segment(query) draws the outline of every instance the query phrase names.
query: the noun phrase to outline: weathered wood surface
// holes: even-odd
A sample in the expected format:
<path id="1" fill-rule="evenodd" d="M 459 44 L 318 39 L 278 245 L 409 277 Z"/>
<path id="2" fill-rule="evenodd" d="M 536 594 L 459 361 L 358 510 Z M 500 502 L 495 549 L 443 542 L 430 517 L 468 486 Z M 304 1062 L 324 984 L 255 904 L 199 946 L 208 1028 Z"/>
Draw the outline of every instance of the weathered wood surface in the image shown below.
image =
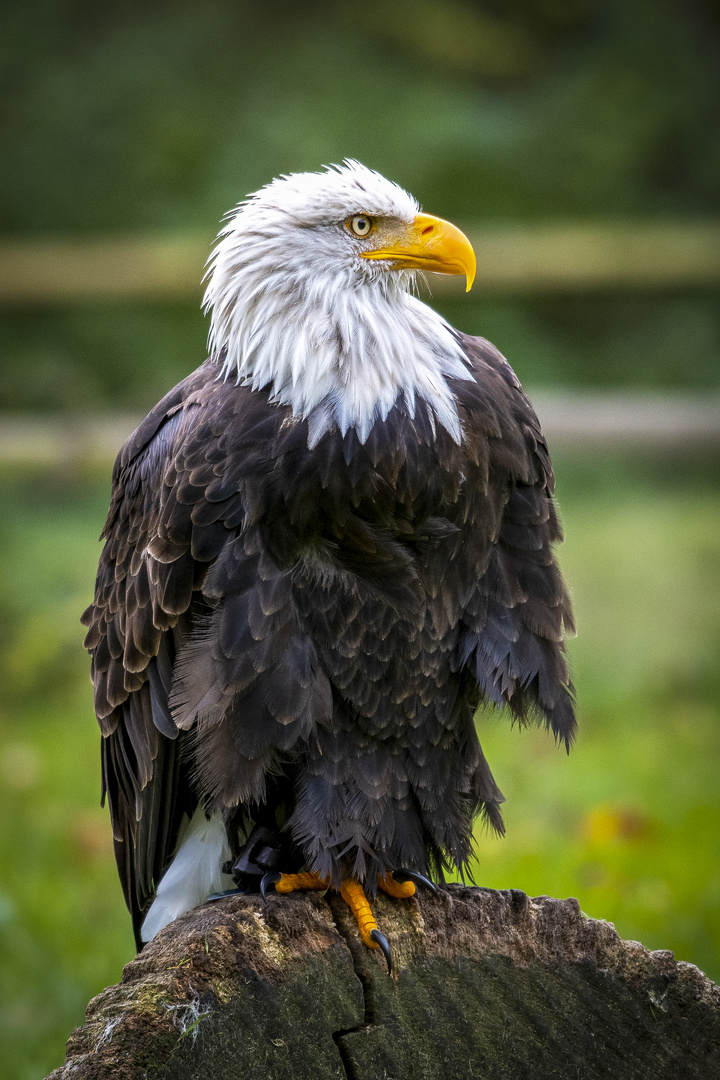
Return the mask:
<path id="1" fill-rule="evenodd" d="M 692 965 L 675 961 L 670 951 L 649 952 L 637 943 L 622 941 L 610 924 L 584 917 L 575 900 L 530 899 L 523 894 L 453 886 L 405 903 L 380 896 L 375 904 L 377 918 L 392 947 L 395 969 L 389 977 L 381 956 L 362 947 L 345 905 L 335 896 L 235 897 L 201 907 L 165 929 L 124 971 L 122 982 L 102 992 L 87 1008 L 87 1023 L 70 1035 L 67 1062 L 47 1080 L 234 1080 L 238 1078 L 298 1080 L 528 1080 L 709 1080 L 720 1077 L 720 990 Z"/>

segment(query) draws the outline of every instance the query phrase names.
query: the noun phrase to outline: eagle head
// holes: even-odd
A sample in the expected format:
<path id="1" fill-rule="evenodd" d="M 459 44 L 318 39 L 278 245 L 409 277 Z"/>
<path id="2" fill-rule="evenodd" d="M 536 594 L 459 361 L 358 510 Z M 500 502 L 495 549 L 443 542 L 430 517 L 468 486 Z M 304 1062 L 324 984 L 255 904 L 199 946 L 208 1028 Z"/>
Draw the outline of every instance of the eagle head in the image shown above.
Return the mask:
<path id="1" fill-rule="evenodd" d="M 475 255 L 467 237 L 451 223 L 421 212 L 415 199 L 396 184 L 353 160 L 321 171 L 281 176 L 251 195 L 229 214 L 210 259 L 204 308 L 211 313 L 210 352 L 221 365 L 224 376 L 269 391 L 274 401 L 291 406 L 293 415 L 308 419 L 311 446 L 336 422 L 344 433 L 353 427 L 364 442 L 374 422 L 384 418 L 401 396 L 412 415 L 417 395 L 428 401 L 440 423 L 459 441 L 459 422 L 446 377 L 468 378 L 464 356 L 455 335 L 441 317 L 411 294 L 418 271 L 465 275 L 469 290 L 475 273 Z"/>

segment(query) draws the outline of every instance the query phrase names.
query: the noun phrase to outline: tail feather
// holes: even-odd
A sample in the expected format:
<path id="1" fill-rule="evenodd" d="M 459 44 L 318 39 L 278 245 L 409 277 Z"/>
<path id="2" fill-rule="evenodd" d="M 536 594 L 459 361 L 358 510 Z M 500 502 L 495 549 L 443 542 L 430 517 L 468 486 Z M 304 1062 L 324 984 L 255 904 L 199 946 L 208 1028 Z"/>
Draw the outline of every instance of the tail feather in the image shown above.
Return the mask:
<path id="1" fill-rule="evenodd" d="M 233 879 L 222 873 L 222 866 L 231 856 L 223 821 L 220 813 L 207 818 L 202 807 L 198 807 L 181 839 L 172 862 L 159 883 L 155 899 L 150 907 L 142 925 L 141 936 L 143 941 L 148 942 L 165 926 L 186 912 L 201 904 L 214 892 L 233 887 Z"/>

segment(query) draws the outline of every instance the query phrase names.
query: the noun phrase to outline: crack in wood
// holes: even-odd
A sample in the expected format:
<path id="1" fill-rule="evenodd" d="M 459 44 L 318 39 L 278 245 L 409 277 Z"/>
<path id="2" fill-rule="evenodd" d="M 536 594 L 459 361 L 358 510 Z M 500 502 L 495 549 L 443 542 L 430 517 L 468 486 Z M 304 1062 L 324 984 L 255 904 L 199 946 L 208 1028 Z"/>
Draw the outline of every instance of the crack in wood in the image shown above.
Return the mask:
<path id="1" fill-rule="evenodd" d="M 343 938 L 352 958 L 354 972 L 362 987 L 364 1007 L 363 1023 L 331 1033 L 337 1048 L 348 1080 L 362 1080 L 358 1064 L 346 1040 L 346 1036 L 367 1030 L 378 1024 L 377 1002 L 374 981 L 368 971 L 366 949 L 357 933 L 349 932 L 343 920 L 338 918 L 338 911 L 344 912 L 345 908 L 344 901 L 338 896 L 327 894 L 326 899 L 329 906 L 337 932 Z"/>

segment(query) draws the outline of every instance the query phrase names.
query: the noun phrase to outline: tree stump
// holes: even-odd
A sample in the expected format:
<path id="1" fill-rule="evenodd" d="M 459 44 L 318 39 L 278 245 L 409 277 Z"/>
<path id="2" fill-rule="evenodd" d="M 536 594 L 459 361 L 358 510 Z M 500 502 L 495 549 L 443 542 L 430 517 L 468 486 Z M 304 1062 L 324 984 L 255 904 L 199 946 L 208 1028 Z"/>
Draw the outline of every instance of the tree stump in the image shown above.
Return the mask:
<path id="1" fill-rule="evenodd" d="M 238 896 L 202 906 L 165 928 L 124 971 L 121 983 L 106 990 L 88 1004 L 87 1023 L 70 1035 L 65 1066 L 52 1072 L 47 1080 L 259 1080 L 521 1080 L 709 1080 L 720 1077 L 720 989 L 691 964 L 677 962 L 669 951 L 650 952 L 638 943 L 621 940 L 611 924 L 583 916 L 576 900 L 531 899 L 517 890 L 501 892 L 450 885 L 436 897 L 426 892 L 411 901 L 393 901 L 380 894 L 373 908 L 393 951 L 393 974 L 389 976 L 381 953 L 364 948 L 349 912 L 338 896 L 308 893 L 285 896 Z"/>

